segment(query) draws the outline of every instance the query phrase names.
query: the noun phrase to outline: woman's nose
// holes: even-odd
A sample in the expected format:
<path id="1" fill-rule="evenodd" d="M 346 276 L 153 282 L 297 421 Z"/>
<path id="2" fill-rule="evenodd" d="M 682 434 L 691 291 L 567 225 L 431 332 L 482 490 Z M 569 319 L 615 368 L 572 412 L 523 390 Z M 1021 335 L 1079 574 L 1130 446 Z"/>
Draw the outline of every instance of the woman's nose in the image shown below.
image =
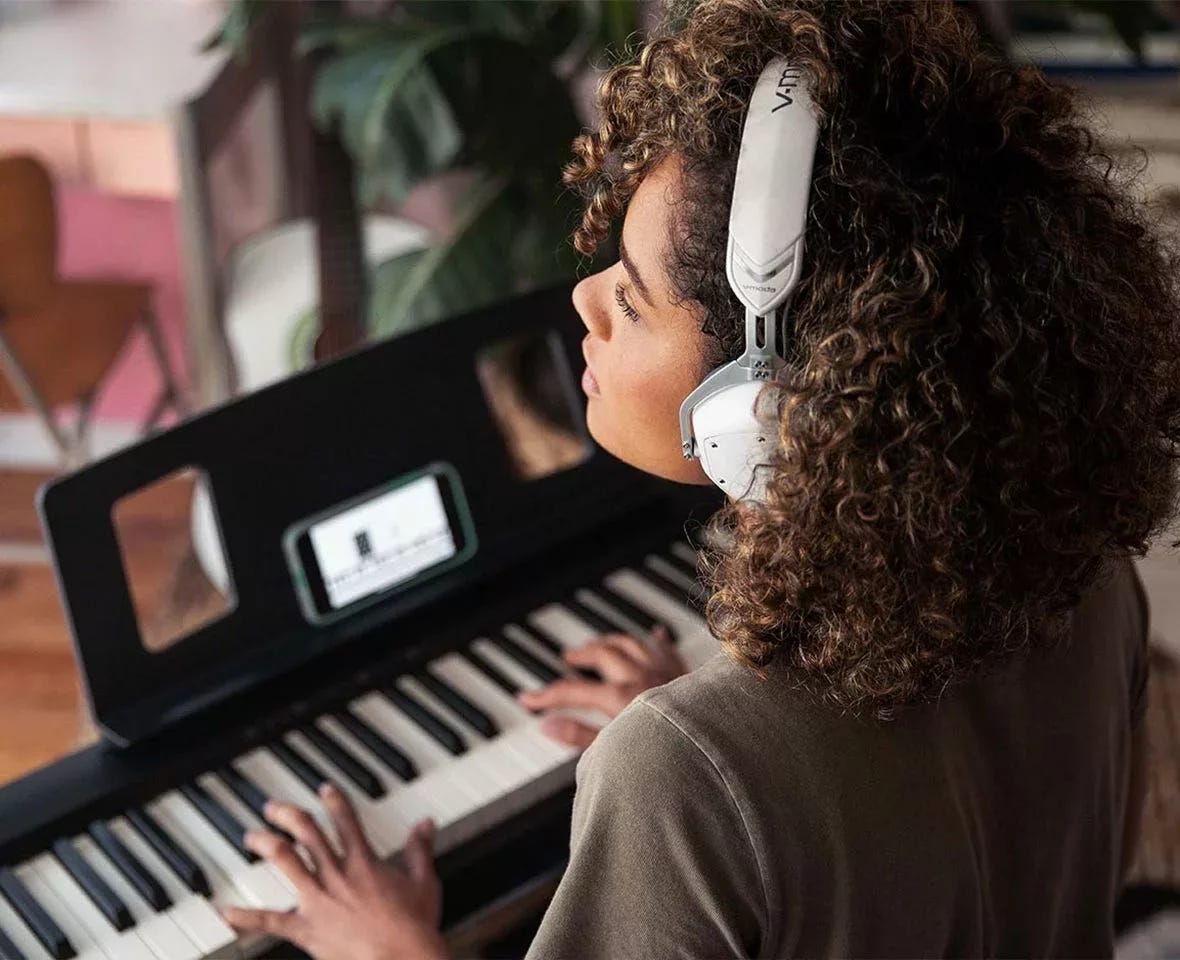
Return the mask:
<path id="1" fill-rule="evenodd" d="M 572 303 L 583 323 L 591 334 L 602 339 L 608 339 L 610 330 L 609 323 L 609 314 L 603 302 L 601 292 L 602 272 L 583 278 L 576 284 L 572 293 Z"/>

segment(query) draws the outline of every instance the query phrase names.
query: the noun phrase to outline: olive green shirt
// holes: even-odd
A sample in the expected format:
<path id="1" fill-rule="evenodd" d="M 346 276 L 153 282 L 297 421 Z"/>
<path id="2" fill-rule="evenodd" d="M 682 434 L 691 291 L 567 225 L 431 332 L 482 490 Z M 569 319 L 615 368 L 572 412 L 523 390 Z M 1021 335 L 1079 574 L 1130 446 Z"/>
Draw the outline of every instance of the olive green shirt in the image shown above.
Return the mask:
<path id="1" fill-rule="evenodd" d="M 1071 641 L 1053 652 L 1024 658 L 950 691 L 937 703 L 886 722 L 852 718 L 794 689 L 773 669 L 765 681 L 721 653 L 693 673 L 642 695 L 607 726 L 579 761 L 569 864 L 528 956 L 538 958 L 790 957 L 1111 956 L 1132 733 L 1145 708 L 1147 607 L 1141 583 L 1130 562 L 1120 562 L 1071 614 Z"/>

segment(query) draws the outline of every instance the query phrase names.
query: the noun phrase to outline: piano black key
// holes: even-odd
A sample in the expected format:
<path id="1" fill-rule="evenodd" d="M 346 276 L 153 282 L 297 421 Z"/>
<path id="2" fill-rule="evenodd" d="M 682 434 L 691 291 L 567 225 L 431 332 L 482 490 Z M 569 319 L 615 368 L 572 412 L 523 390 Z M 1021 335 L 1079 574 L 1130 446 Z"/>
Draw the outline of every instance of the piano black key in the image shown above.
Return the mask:
<path id="1" fill-rule="evenodd" d="M 309 723 L 298 729 L 302 734 L 333 764 L 355 785 L 369 797 L 373 799 L 379 799 L 387 794 L 376 774 L 359 758 L 329 734 L 313 723 Z"/>
<path id="2" fill-rule="evenodd" d="M 55 960 L 69 960 L 77 956 L 75 948 L 42 906 L 36 901 L 16 875 L 9 868 L 0 868 L 0 892 L 30 930 Z"/>
<path id="3" fill-rule="evenodd" d="M 600 633 L 615 633 L 624 632 L 624 628 L 583 603 L 573 595 L 561 601 L 562 605 L 592 628 Z"/>
<path id="4" fill-rule="evenodd" d="M 27 960 L 25 954 L 20 951 L 4 932 L 1 928 L 0 931 L 0 960 Z"/>
<path id="5" fill-rule="evenodd" d="M 474 649 L 467 648 L 459 652 L 461 656 L 510 696 L 515 699 L 520 692 L 520 687 L 485 657 Z"/>
<path id="6" fill-rule="evenodd" d="M 561 674 L 545 663 L 517 642 L 506 635 L 498 635 L 490 638 L 490 642 L 524 669 L 533 675 L 542 683 L 547 685 L 559 679 Z"/>
<path id="7" fill-rule="evenodd" d="M 280 739 L 266 747 L 284 766 L 312 791 L 318 793 L 319 788 L 331 779 L 313 761 L 295 747 Z"/>
<path id="8" fill-rule="evenodd" d="M 528 635 L 532 639 L 554 654 L 557 659 L 564 662 L 565 648 L 547 631 L 533 624 L 524 625 L 517 623 L 517 628 Z M 596 670 L 582 667 L 572 667 L 573 671 L 585 679 L 596 681 L 601 681 L 601 676 Z"/>
<path id="9" fill-rule="evenodd" d="M 558 640 L 547 631 L 534 625 L 516 624 L 516 627 L 559 659 L 564 657 L 564 648 Z"/>
<path id="10" fill-rule="evenodd" d="M 418 775 L 417 767 L 410 758 L 394 745 L 382 734 L 374 729 L 350 709 L 343 709 L 333 714 L 334 718 L 378 759 L 404 781 L 413 781 Z"/>
<path id="11" fill-rule="evenodd" d="M 424 687 L 472 727 L 485 737 L 492 738 L 499 734 L 499 727 L 491 717 L 472 703 L 451 685 L 434 674 L 427 667 L 413 675 Z"/>
<path id="12" fill-rule="evenodd" d="M 230 763 L 216 770 L 217 775 L 242 803 L 254 813 L 262 821 L 266 821 L 264 810 L 269 798 L 258 786 L 239 770 Z"/>
<path id="13" fill-rule="evenodd" d="M 671 599 L 677 603 L 687 607 L 695 612 L 699 612 L 699 608 L 704 600 L 703 589 L 699 587 L 688 594 L 684 588 L 658 571 L 646 565 L 638 565 L 633 568 L 633 572 L 652 586 L 664 593 Z"/>
<path id="14" fill-rule="evenodd" d="M 189 889 L 204 897 L 211 897 L 212 891 L 209 881 L 202 869 L 167 832 L 147 810 L 132 809 L 125 812 L 126 819 L 141 837 L 152 849 L 176 874 Z"/>
<path id="15" fill-rule="evenodd" d="M 467 746 L 457 731 L 431 710 L 393 684 L 389 684 L 381 690 L 391 703 L 454 756 L 466 753 Z"/>
<path id="16" fill-rule="evenodd" d="M 162 911 L 172 907 L 172 900 L 158 881 L 151 873 L 126 847 L 106 824 L 100 821 L 90 823 L 88 830 L 91 837 L 123 876 L 143 899 L 156 911 Z"/>
<path id="17" fill-rule="evenodd" d="M 690 563 L 674 551 L 666 551 L 659 554 L 660 558 L 675 569 L 691 579 L 695 581 L 700 577 L 695 563 Z"/>
<path id="18" fill-rule="evenodd" d="M 646 632 L 650 632 L 656 627 L 662 625 L 672 633 L 671 627 L 633 601 L 623 596 L 608 585 L 604 583 L 594 588 L 596 593 L 600 595 L 602 599 L 623 616 L 632 621 Z"/>
<path id="19" fill-rule="evenodd" d="M 62 838 L 53 843 L 53 852 L 58 860 L 86 895 L 115 929 L 121 932 L 129 929 L 135 925 L 129 909 L 108 885 L 80 855 L 69 840 Z"/>
<path id="20" fill-rule="evenodd" d="M 246 828 L 197 782 L 181 785 L 180 792 L 231 845 L 249 863 L 257 863 L 260 858 L 245 846 L 244 839 Z"/>

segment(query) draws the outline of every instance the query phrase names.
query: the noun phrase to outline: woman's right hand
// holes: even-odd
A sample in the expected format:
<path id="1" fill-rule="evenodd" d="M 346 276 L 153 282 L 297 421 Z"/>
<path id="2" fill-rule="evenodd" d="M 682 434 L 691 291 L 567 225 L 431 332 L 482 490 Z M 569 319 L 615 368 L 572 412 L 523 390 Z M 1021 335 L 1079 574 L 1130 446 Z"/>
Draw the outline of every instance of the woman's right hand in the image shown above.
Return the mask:
<path id="1" fill-rule="evenodd" d="M 582 646 L 566 651 L 564 658 L 570 666 L 596 670 L 602 681 L 584 679 L 562 678 L 545 687 L 519 693 L 519 703 L 531 710 L 563 708 L 592 708 L 614 717 L 643 691 L 663 684 L 688 672 L 687 666 L 673 644 L 667 627 L 658 626 L 651 632 L 651 644 L 645 644 L 631 636 L 620 633 L 605 634 Z M 542 730 L 554 739 L 581 748 L 587 747 L 597 736 L 598 730 L 572 717 L 551 714 L 542 721 Z"/>

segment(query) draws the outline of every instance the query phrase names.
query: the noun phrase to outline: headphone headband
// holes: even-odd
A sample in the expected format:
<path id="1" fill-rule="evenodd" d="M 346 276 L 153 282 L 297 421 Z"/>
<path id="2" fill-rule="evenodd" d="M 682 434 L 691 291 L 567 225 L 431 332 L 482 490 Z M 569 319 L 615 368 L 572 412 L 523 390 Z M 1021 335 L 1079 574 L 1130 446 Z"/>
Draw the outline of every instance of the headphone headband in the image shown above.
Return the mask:
<path id="1" fill-rule="evenodd" d="M 736 168 L 727 246 L 727 278 L 733 292 L 745 308 L 745 350 L 740 358 L 715 370 L 684 400 L 679 411 L 684 458 L 700 457 L 709 479 L 732 496 L 758 498 L 762 494 L 755 475 L 773 438 L 755 414 L 754 404 L 764 382 L 773 379 L 785 364 L 783 346 L 778 341 L 778 309 L 786 303 L 800 276 L 813 163 L 819 125 L 803 71 L 781 57 L 767 62 L 754 87 L 743 128 Z"/>

